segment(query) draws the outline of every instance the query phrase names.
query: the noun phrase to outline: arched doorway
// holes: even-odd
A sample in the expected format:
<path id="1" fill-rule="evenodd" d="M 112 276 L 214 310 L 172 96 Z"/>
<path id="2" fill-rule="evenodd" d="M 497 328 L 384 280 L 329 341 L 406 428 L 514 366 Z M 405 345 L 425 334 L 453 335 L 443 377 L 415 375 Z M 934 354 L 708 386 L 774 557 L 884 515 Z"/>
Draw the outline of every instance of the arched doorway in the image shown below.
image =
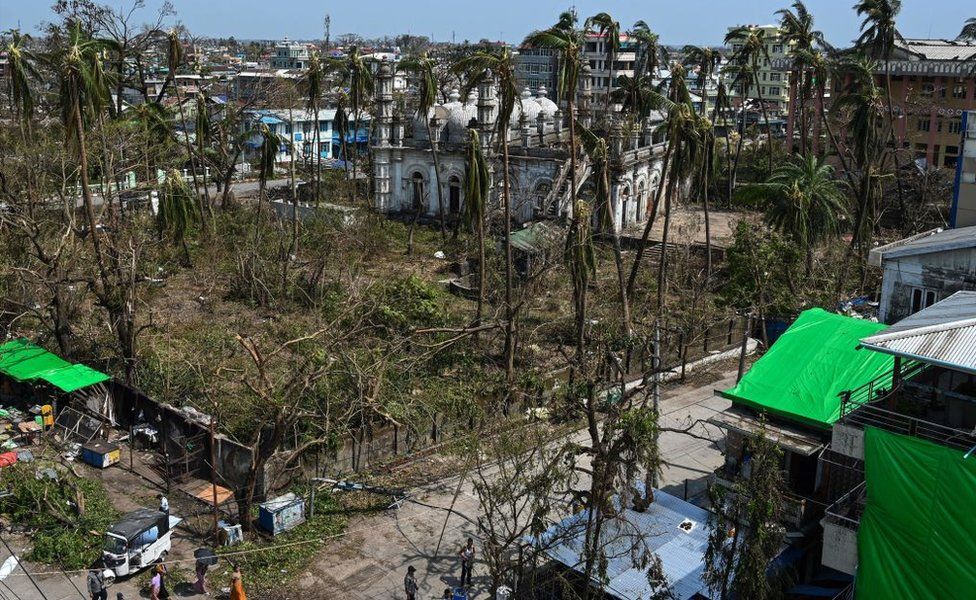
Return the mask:
<path id="1" fill-rule="evenodd" d="M 621 205 L 622 207 L 620 221 L 620 228 L 623 229 L 630 225 L 629 216 L 631 189 L 629 185 L 623 185 L 621 193 Z"/>
<path id="2" fill-rule="evenodd" d="M 423 175 L 419 172 L 414 172 L 411 177 L 412 193 L 412 201 L 411 208 L 415 211 L 426 209 L 426 202 Z"/>
<path id="3" fill-rule="evenodd" d="M 645 183 L 642 179 L 638 184 L 638 191 L 636 200 L 635 215 L 635 220 L 638 224 L 644 220 L 644 213 L 646 205 L 646 190 Z"/>
<path id="4" fill-rule="evenodd" d="M 461 182 L 459 176 L 454 175 L 449 178 L 449 212 L 451 216 L 455 216 L 459 214 L 461 209 Z"/>

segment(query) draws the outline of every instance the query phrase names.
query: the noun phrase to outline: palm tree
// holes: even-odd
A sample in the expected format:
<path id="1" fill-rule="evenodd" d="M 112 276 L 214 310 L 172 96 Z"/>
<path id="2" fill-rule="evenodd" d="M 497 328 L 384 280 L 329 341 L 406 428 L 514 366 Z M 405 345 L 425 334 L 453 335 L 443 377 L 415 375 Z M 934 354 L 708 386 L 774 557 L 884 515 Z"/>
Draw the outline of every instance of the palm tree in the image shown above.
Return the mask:
<path id="1" fill-rule="evenodd" d="M 30 130 L 30 125 L 34 108 L 34 99 L 30 84 L 30 79 L 39 79 L 39 74 L 36 67 L 36 58 L 32 51 L 27 47 L 31 41 L 31 36 L 27 34 L 21 34 L 18 29 L 13 29 L 6 32 L 9 38 L 3 49 L 7 56 L 8 80 L 10 97 L 13 111 L 20 121 L 25 139 Z"/>
<path id="2" fill-rule="evenodd" d="M 808 137 L 806 100 L 809 95 L 811 84 L 809 69 L 806 59 L 818 44 L 825 45 L 823 33 L 814 29 L 814 19 L 801 0 L 795 0 L 791 9 L 784 9 L 777 11 L 784 42 L 787 46 L 791 60 L 790 103 L 789 116 L 792 132 L 792 126 L 795 120 L 795 107 L 799 104 L 801 143 L 801 154 L 805 155 L 808 150 Z M 788 141 L 792 146 L 792 138 Z"/>
<path id="3" fill-rule="evenodd" d="M 193 226 L 199 222 L 200 216 L 193 194 L 180 174 L 174 170 L 167 174 L 162 190 L 157 217 L 157 227 L 160 238 L 165 233 L 170 235 L 176 243 L 180 244 L 184 252 L 185 266 L 192 267 L 191 259 L 186 241 L 187 234 Z"/>
<path id="4" fill-rule="evenodd" d="M 480 326 L 483 314 L 486 290 L 486 267 L 485 238 L 484 224 L 488 199 L 490 191 L 490 176 L 487 163 L 482 152 L 480 138 L 476 129 L 471 128 L 469 132 L 469 140 L 467 146 L 465 169 L 465 201 L 463 207 L 463 215 L 466 226 L 474 230 L 478 240 L 479 250 L 479 291 L 475 325 Z"/>
<path id="5" fill-rule="evenodd" d="M 361 111 L 373 93 L 374 83 L 371 70 L 367 61 L 360 53 L 357 46 L 352 46 L 347 57 L 336 65 L 339 69 L 344 86 L 347 88 L 353 114 L 353 143 L 352 168 L 353 190 L 358 189 L 357 171 L 358 163 L 358 140 Z"/>
<path id="6" fill-rule="evenodd" d="M 530 47 L 549 48 L 559 54 L 558 96 L 565 100 L 569 117 L 570 157 L 570 190 L 573 214 L 567 241 L 568 246 L 567 257 L 583 260 L 586 256 L 585 250 L 575 246 L 582 243 L 589 226 L 577 193 L 577 155 L 578 151 L 576 131 L 575 96 L 578 90 L 579 76 L 582 65 L 583 32 L 576 28 L 575 13 L 563 13 L 556 25 L 546 30 L 536 31 L 528 35 L 522 44 Z M 586 264 L 577 263 L 570 270 L 573 275 L 576 328 L 576 346 L 575 362 L 577 367 L 582 366 L 584 351 L 583 345 L 586 316 L 586 279 L 577 276 L 585 271 Z"/>
<path id="7" fill-rule="evenodd" d="M 805 251 L 806 259 L 805 273 L 808 281 L 812 274 L 815 249 L 825 241 L 837 238 L 840 233 L 840 221 L 848 215 L 848 201 L 845 193 L 838 184 L 833 167 L 814 156 L 796 156 L 777 168 L 766 182 L 748 185 L 737 191 L 737 199 L 765 204 L 767 222 L 776 229 L 789 236 Z"/>
<path id="8" fill-rule="evenodd" d="M 154 150 L 158 151 L 172 139 L 168 116 L 163 105 L 152 102 L 144 102 L 135 106 L 130 107 L 125 113 L 125 117 L 132 122 L 133 126 L 141 130 L 144 138 L 143 159 L 145 166 L 145 180 L 148 186 L 156 176 Z"/>
<path id="9" fill-rule="evenodd" d="M 467 96 L 470 91 L 488 79 L 493 79 L 498 86 L 498 112 L 496 124 L 498 137 L 502 149 L 504 246 L 505 250 L 505 307 L 506 315 L 505 358 L 507 379 L 510 383 L 514 376 L 514 355 L 515 345 L 514 322 L 514 306 L 512 298 L 513 274 L 511 240 L 511 195 L 509 153 L 509 126 L 516 104 L 521 105 L 516 74 L 517 65 L 514 56 L 507 47 L 497 51 L 479 51 L 460 60 L 455 67 L 457 71 L 466 75 L 467 80 L 462 95 Z"/>
<path id="10" fill-rule="evenodd" d="M 686 68 L 697 70 L 696 81 L 702 101 L 700 112 L 703 116 L 707 109 L 707 86 L 721 61 L 721 54 L 713 48 L 687 45 L 681 50 L 684 57 L 684 64 Z"/>
<path id="11" fill-rule="evenodd" d="M 334 126 L 336 134 L 339 136 L 341 153 L 343 159 L 344 179 L 348 185 L 349 179 L 349 165 L 348 142 L 347 138 L 349 133 L 348 126 L 349 122 L 347 108 L 348 96 L 340 91 L 336 96 L 335 100 L 336 112 L 334 118 Z"/>
<path id="12" fill-rule="evenodd" d="M 70 21 L 68 25 L 64 45 L 43 57 L 43 62 L 49 65 L 56 74 L 59 81 L 59 101 L 61 118 L 67 142 L 78 158 L 84 211 L 96 261 L 102 281 L 108 281 L 108 276 L 99 238 L 89 180 L 89 168 L 86 141 L 86 129 L 89 123 L 100 115 L 110 102 L 109 79 L 103 68 L 103 55 L 114 47 L 113 41 L 92 37 L 84 31 L 78 21 Z"/>
<path id="13" fill-rule="evenodd" d="M 213 133 L 210 118 L 208 98 L 204 92 L 198 92 L 196 99 L 196 107 L 194 135 L 197 147 L 198 164 L 202 167 L 202 184 L 205 189 L 207 218 L 213 226 L 213 216 L 212 207 L 209 197 L 207 174 L 207 154 L 210 148 Z"/>
<path id="14" fill-rule="evenodd" d="M 306 108 L 312 112 L 315 126 L 314 139 L 314 145 L 316 152 L 314 186 L 314 198 L 315 206 L 318 206 L 321 193 L 321 128 L 319 124 L 319 110 L 323 91 L 324 77 L 324 71 L 317 52 L 312 52 L 304 79 L 306 98 Z"/>
<path id="15" fill-rule="evenodd" d="M 656 74 L 662 58 L 666 58 L 666 52 L 659 44 L 659 36 L 652 32 L 645 21 L 639 19 L 632 28 L 628 35 L 636 45 L 637 49 L 634 72 L 636 76 L 645 75 L 653 79 Z"/>
<path id="16" fill-rule="evenodd" d="M 737 44 L 741 46 L 739 51 L 734 53 L 732 59 L 738 69 L 734 85 L 741 85 L 743 102 L 748 95 L 749 88 L 754 85 L 766 127 L 769 165 L 767 170 L 771 173 L 773 159 L 772 142 L 768 113 L 762 93 L 759 78 L 760 66 L 763 60 L 769 61 L 769 55 L 765 38 L 764 30 L 754 26 L 741 26 L 733 29 L 725 36 L 725 45 Z"/>
<path id="17" fill-rule="evenodd" d="M 429 141 L 435 170 L 437 203 L 442 242 L 446 236 L 445 212 L 443 201 L 438 142 L 435 138 L 431 125 L 430 113 L 437 101 L 438 85 L 435 72 L 436 62 L 424 52 L 419 55 L 405 58 L 397 65 L 397 69 L 411 73 L 417 78 L 418 83 L 416 115 L 418 119 L 423 120 Z"/>
<path id="18" fill-rule="evenodd" d="M 621 48 L 620 39 L 620 25 L 618 21 L 614 20 L 610 14 L 605 12 L 601 12 L 587 19 L 583 30 L 590 31 L 596 30 L 604 40 L 605 57 L 608 73 L 608 83 L 606 95 L 606 119 L 610 117 L 611 92 L 614 87 L 614 62 Z"/>
<path id="19" fill-rule="evenodd" d="M 262 124 L 258 130 L 258 134 L 261 138 L 261 144 L 259 148 L 259 192 L 255 232 L 255 240 L 258 237 L 263 209 L 263 203 L 266 199 L 266 189 L 268 180 L 273 179 L 278 155 L 282 147 L 290 147 L 290 140 L 286 137 L 278 134 L 270 129 L 267 124 Z"/>
<path id="20" fill-rule="evenodd" d="M 621 309 L 621 333 L 624 338 L 629 338 L 632 333 L 629 299 L 627 293 L 620 238 L 615 223 L 615 209 L 612 205 L 611 198 L 609 149 L 605 138 L 597 135 L 580 124 L 577 124 L 580 132 L 581 146 L 589 158 L 593 172 L 592 177 L 595 184 L 594 193 L 598 226 L 602 231 L 611 235 L 617 271 Z M 588 275 L 588 271 L 582 275 Z"/>
<path id="21" fill-rule="evenodd" d="M 182 125 L 182 136 L 187 156 L 190 162 L 190 170 L 195 193 L 201 205 L 201 214 L 204 214 L 203 198 L 200 197 L 200 186 L 196 171 L 197 164 L 187 131 L 187 120 L 179 86 L 175 85 L 177 103 Z M 167 64 L 169 72 L 168 79 L 173 76 L 183 63 L 184 55 L 179 33 L 176 29 L 172 29 L 167 36 Z M 207 199 L 209 205 L 209 193 L 204 189 Z"/>
<path id="22" fill-rule="evenodd" d="M 957 37 L 958 40 L 971 40 L 976 41 L 976 17 L 967 19 L 960 33 Z"/>
<path id="23" fill-rule="evenodd" d="M 883 61 L 885 74 L 885 93 L 887 104 L 888 133 L 885 138 L 897 143 L 894 128 L 894 116 L 892 95 L 890 62 L 897 41 L 905 39 L 896 28 L 896 20 L 901 8 L 901 0 L 859 0 L 854 7 L 858 15 L 864 18 L 860 26 L 861 34 L 855 43 L 858 48 Z M 897 150 L 898 144 L 894 143 L 896 150 L 892 154 L 894 161 L 899 204 L 903 209 L 905 205 L 901 180 L 900 163 Z M 904 210 L 900 210 L 899 214 L 904 214 Z"/>

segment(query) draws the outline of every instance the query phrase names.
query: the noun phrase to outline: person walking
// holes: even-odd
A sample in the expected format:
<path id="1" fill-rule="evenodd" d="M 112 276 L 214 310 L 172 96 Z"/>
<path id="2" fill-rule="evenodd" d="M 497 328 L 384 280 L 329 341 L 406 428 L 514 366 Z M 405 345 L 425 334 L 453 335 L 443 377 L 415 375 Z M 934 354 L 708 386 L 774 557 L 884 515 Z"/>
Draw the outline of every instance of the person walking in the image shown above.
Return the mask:
<path id="1" fill-rule="evenodd" d="M 465 546 L 459 552 L 459 556 L 461 560 L 461 579 L 460 583 L 461 587 L 469 586 L 470 588 L 473 563 L 475 558 L 475 551 L 473 539 L 469 537 Z"/>
<path id="2" fill-rule="evenodd" d="M 230 600 L 248 600 L 243 585 L 240 564 L 234 566 L 234 570 L 232 576 L 230 598 Z"/>
<path id="3" fill-rule="evenodd" d="M 407 573 L 404 579 L 404 589 L 407 600 L 416 600 L 416 595 L 418 590 L 418 586 L 415 575 L 416 568 L 412 565 L 408 567 Z"/>
<path id="4" fill-rule="evenodd" d="M 100 563 L 96 563 L 88 573 L 87 578 L 87 584 L 88 590 L 91 600 L 107 600 L 108 593 L 105 587 L 104 579 Z"/>
<path id="5" fill-rule="evenodd" d="M 206 577 L 209 567 L 208 560 L 197 559 L 195 567 L 196 579 L 194 586 L 194 590 L 201 594 L 207 594 L 206 581 Z"/>
<path id="6" fill-rule="evenodd" d="M 168 515 L 169 513 L 169 505 L 168 500 L 165 495 L 159 493 L 157 497 L 159 501 L 159 511 L 164 513 Z"/>
<path id="7" fill-rule="evenodd" d="M 166 589 L 164 576 L 166 572 L 166 567 L 162 564 L 158 564 L 155 570 L 155 574 L 151 580 L 150 585 L 150 600 L 166 600 L 169 596 L 168 590 Z"/>

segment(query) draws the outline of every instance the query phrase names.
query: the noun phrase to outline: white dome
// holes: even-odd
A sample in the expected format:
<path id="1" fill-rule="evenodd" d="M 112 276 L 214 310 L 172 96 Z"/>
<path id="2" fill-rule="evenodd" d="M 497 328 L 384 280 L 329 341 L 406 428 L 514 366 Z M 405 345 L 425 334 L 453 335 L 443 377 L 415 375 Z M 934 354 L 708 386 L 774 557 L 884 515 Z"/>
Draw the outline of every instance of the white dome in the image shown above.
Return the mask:
<path id="1" fill-rule="evenodd" d="M 477 118 L 477 96 L 476 92 L 472 90 L 464 104 L 458 101 L 460 97 L 457 90 L 453 90 L 450 97 L 452 101 L 444 106 L 448 111 L 447 124 L 450 136 L 455 141 L 462 141 L 466 130 L 471 120 Z"/>
<path id="2" fill-rule="evenodd" d="M 553 118 L 559 106 L 549 98 L 545 86 L 540 86 L 537 93 L 536 101 L 541 108 L 541 111 L 545 116 L 547 120 Z"/>
<path id="3" fill-rule="evenodd" d="M 541 107 L 531 95 L 529 88 L 525 87 L 521 95 L 521 111 L 518 111 L 518 104 L 516 104 L 516 111 L 513 111 L 513 125 L 520 124 L 521 115 L 524 114 L 526 121 L 529 126 L 534 126 L 541 111 Z M 515 114 L 519 112 L 522 114 Z"/>

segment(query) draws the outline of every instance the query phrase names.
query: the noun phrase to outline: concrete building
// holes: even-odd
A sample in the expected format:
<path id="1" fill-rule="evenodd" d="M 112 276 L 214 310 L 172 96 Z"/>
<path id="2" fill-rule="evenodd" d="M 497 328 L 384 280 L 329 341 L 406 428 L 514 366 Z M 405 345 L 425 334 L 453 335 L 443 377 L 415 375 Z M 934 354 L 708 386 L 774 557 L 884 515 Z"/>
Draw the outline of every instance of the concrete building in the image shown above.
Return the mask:
<path id="1" fill-rule="evenodd" d="M 957 161 L 952 203 L 950 214 L 950 227 L 966 227 L 976 225 L 976 111 L 967 111 L 962 114 L 961 121 L 961 153 L 962 159 Z"/>
<path id="2" fill-rule="evenodd" d="M 299 43 L 291 42 L 287 38 L 276 44 L 274 53 L 270 60 L 270 65 L 272 69 L 303 69 L 307 67 L 309 56 L 308 45 Z"/>
<path id="3" fill-rule="evenodd" d="M 749 85 L 732 85 L 732 78 L 728 69 L 725 70 L 726 83 L 733 106 L 741 106 L 746 100 L 759 101 L 760 96 L 766 105 L 771 117 L 785 115 L 789 107 L 790 91 L 790 70 L 784 66 L 783 62 L 788 56 L 789 46 L 784 40 L 778 25 L 750 25 L 749 27 L 763 31 L 768 57 L 762 57 L 759 72 L 759 88 L 753 83 Z M 731 53 L 737 53 L 743 45 L 733 40 L 731 46 Z M 737 27 L 730 27 L 729 32 L 734 31 Z"/>
<path id="4" fill-rule="evenodd" d="M 627 34 L 621 33 L 619 38 L 620 48 L 615 57 L 612 71 L 606 59 L 606 36 L 596 33 L 588 33 L 583 49 L 583 57 L 585 64 L 589 64 L 591 84 L 598 108 L 605 100 L 600 98 L 606 95 L 608 87 L 612 92 L 616 87 L 616 79 L 623 74 L 633 78 L 637 54 L 636 44 L 632 42 Z"/>
<path id="5" fill-rule="evenodd" d="M 822 518 L 823 536 L 822 564 L 830 568 L 856 577 L 854 587 L 863 585 L 875 598 L 933 598 L 965 596 L 955 571 L 937 574 L 951 560 L 945 555 L 968 556 L 966 546 L 971 542 L 973 487 L 959 475 L 962 470 L 971 478 L 976 466 L 968 455 L 976 445 L 976 389 L 973 385 L 976 368 L 976 292 L 959 292 L 859 342 L 863 352 L 894 357 L 894 369 L 861 388 L 845 392 L 841 417 L 833 426 L 830 446 L 820 455 L 825 478 L 833 499 Z M 951 514 L 953 505 L 964 509 L 961 523 Z"/>
<path id="6" fill-rule="evenodd" d="M 253 129 L 259 125 L 267 125 L 274 133 L 292 141 L 293 149 L 283 145 L 279 150 L 277 161 L 284 163 L 291 162 L 294 155 L 295 160 L 313 160 L 317 149 L 324 160 L 340 156 L 340 143 L 334 125 L 336 109 L 319 109 L 317 125 L 312 111 L 301 109 L 265 109 L 248 111 L 246 121 L 243 126 L 245 131 Z M 360 116 L 360 127 L 359 138 L 367 138 L 369 116 L 364 114 Z M 261 143 L 260 136 L 255 136 L 247 143 L 251 150 L 245 158 L 250 159 Z M 319 131 L 317 143 L 315 130 L 317 126 Z"/>
<path id="7" fill-rule="evenodd" d="M 529 88 L 533 92 L 537 92 L 541 87 L 553 91 L 557 89 L 558 65 L 558 59 L 553 50 L 546 48 L 521 47 L 518 51 L 516 58 L 517 65 L 516 70 L 516 75 L 520 86 Z"/>
<path id="8" fill-rule="evenodd" d="M 955 229 L 930 231 L 890 244 L 873 249 L 869 255 L 869 263 L 883 268 L 883 278 L 878 318 L 885 323 L 894 323 L 934 304 L 960 290 L 976 290 L 976 226 Z"/>
<path id="9" fill-rule="evenodd" d="M 907 39 L 897 41 L 890 64 L 892 98 L 896 115 L 895 134 L 900 147 L 911 150 L 917 159 L 923 159 L 925 166 L 955 168 L 960 153 L 963 111 L 976 110 L 976 71 L 973 67 L 976 56 L 976 42 L 934 39 Z M 877 85 L 883 89 L 886 83 L 885 65 L 878 60 L 875 75 Z M 838 80 L 833 89 L 839 93 L 846 82 Z"/>
<path id="10" fill-rule="evenodd" d="M 413 213 L 418 208 L 429 218 L 438 215 L 440 203 L 452 219 L 460 214 L 464 201 L 465 142 L 469 139 L 469 127 L 476 127 L 490 156 L 497 119 L 497 92 L 494 82 L 485 81 L 465 99 L 454 89 L 447 104 L 434 106 L 425 118 L 432 124 L 433 139 L 428 139 L 426 123 L 410 116 L 394 115 L 393 75 L 390 63 L 383 63 L 377 76 L 376 93 L 377 118 L 373 143 L 376 210 L 385 213 Z M 568 132 L 566 117 L 556 104 L 541 89 L 533 96 L 529 89 L 522 91 L 521 104 L 513 113 L 508 131 L 510 148 L 510 177 L 512 188 L 511 216 L 516 225 L 542 219 L 562 220 L 571 214 L 570 189 L 570 162 L 566 147 Z M 606 133 L 615 165 L 611 187 L 611 200 L 615 226 L 618 230 L 644 222 L 649 215 L 650 202 L 661 181 L 664 140 L 655 131 L 663 116 L 655 115 L 626 137 L 619 123 Z M 594 96 L 589 77 L 581 77 L 579 95 L 580 121 L 591 127 Z M 577 191 L 585 196 L 592 187 L 590 166 L 585 159 L 577 164 Z M 438 149 L 441 171 L 440 190 L 431 153 L 432 147 Z M 494 194 L 500 193 L 501 186 L 494 185 Z"/>

